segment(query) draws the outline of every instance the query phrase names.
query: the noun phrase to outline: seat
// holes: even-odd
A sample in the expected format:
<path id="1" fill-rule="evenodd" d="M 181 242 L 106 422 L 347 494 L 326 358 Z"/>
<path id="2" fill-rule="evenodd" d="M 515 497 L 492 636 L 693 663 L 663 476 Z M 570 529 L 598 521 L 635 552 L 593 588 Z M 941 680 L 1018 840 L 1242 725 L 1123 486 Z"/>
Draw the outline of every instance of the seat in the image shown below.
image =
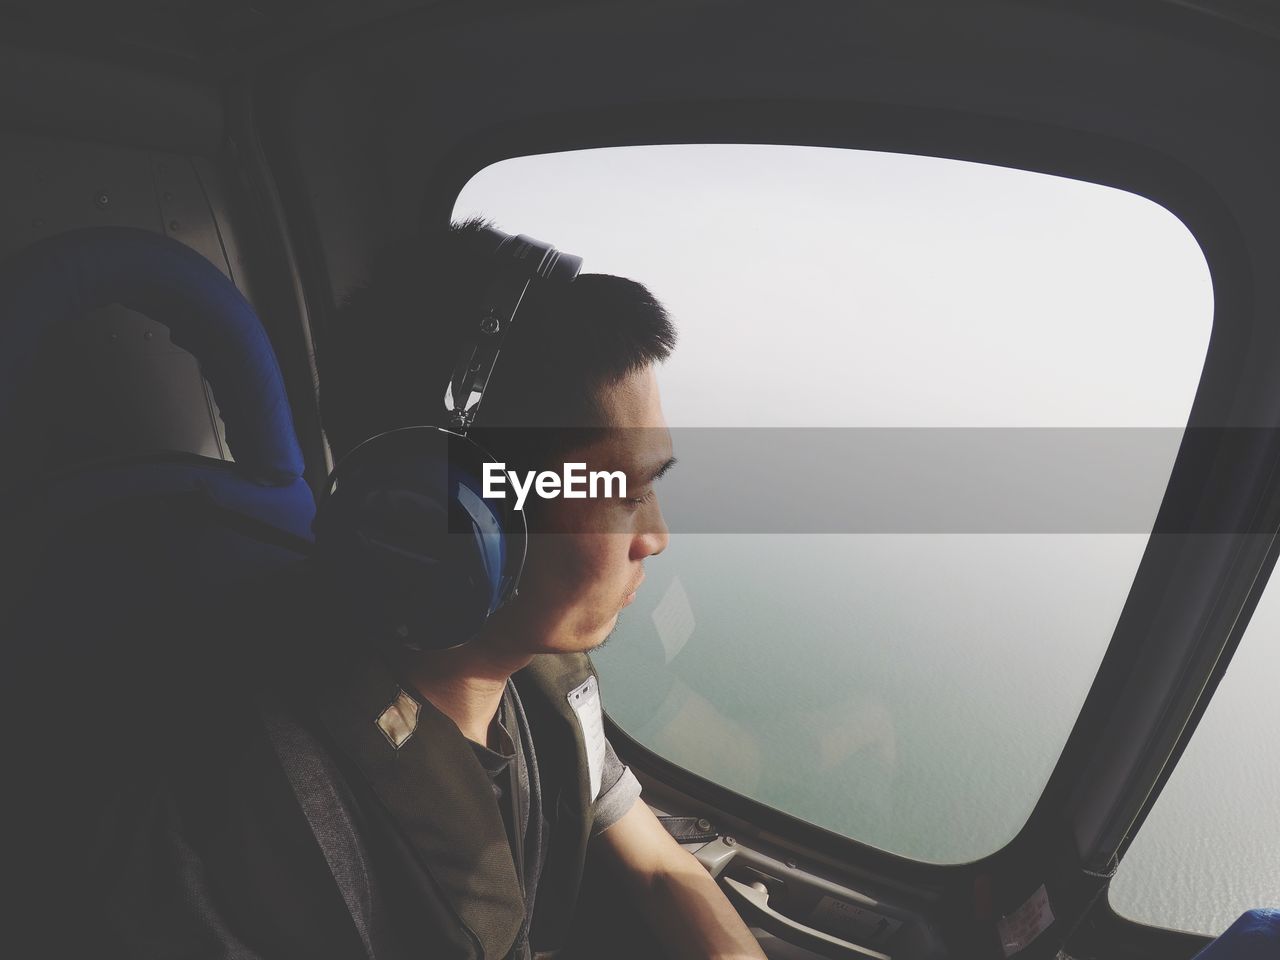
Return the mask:
<path id="1" fill-rule="evenodd" d="M 183 686 L 218 652 L 194 648 L 193 627 L 218 609 L 233 592 L 294 565 L 309 554 L 315 500 L 303 477 L 304 464 L 276 356 L 252 308 L 230 280 L 203 257 L 172 239 L 134 228 L 103 227 L 70 232 L 33 244 L 0 265 L 0 445 L 8 460 L 0 480 L 0 581 L 0 667 L 12 804 L 24 856 L 15 857 L 32 891 L 58 889 L 74 900 L 67 884 L 91 834 L 99 785 L 114 772 L 111 713 L 121 711 L 145 712 L 147 685 Z M 48 472 L 26 443 L 39 428 L 38 363 L 44 332 L 68 319 L 116 302 L 167 326 L 173 342 L 194 354 L 214 396 L 234 463 L 172 450 L 73 464 Z M 56 925 L 67 901 L 34 892 L 30 915 Z"/>
<path id="2" fill-rule="evenodd" d="M 279 367 L 268 339 L 252 308 L 227 277 L 200 255 L 174 240 L 136 228 L 104 227 L 69 232 L 32 245 L 0 265 L 0 448 L 19 453 L 0 480 L 4 496 L 7 622 L 25 650 L 46 653 L 85 643 L 127 611 L 159 596 L 207 603 L 234 581 L 252 578 L 306 553 L 315 505 L 302 475 L 304 465 Z M 19 458 L 40 417 L 29 402 L 43 333 L 69 318 L 114 302 L 130 307 L 167 326 L 174 343 L 194 354 L 218 404 L 234 463 L 179 451 L 77 464 L 48 475 L 40 464 Z"/>
<path id="3" fill-rule="evenodd" d="M 1273 960 L 1280 955 L 1280 909 L 1269 908 L 1250 910 L 1241 915 L 1226 931 L 1197 954 L 1193 960 Z"/>

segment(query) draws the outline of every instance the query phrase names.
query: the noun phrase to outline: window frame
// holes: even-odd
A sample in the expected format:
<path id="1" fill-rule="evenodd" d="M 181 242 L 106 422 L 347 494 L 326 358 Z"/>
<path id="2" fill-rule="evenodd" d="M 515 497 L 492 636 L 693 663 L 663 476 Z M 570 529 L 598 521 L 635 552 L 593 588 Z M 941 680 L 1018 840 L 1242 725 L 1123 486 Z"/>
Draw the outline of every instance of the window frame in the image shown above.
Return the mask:
<path id="1" fill-rule="evenodd" d="M 1057 127 L 933 109 L 890 107 L 864 103 L 735 101 L 715 104 L 670 103 L 560 114 L 494 126 L 477 133 L 450 152 L 429 177 L 419 222 L 426 228 L 447 224 L 457 196 L 472 176 L 494 163 L 523 156 L 602 147 L 691 143 L 754 143 L 829 147 L 913 154 L 1004 166 L 1095 183 L 1142 196 L 1164 207 L 1183 223 L 1202 249 L 1214 284 L 1214 311 L 1209 352 L 1194 402 L 1191 423 L 1204 419 L 1205 384 L 1238 364 L 1251 322 L 1246 245 L 1228 211 L 1210 184 L 1171 158 L 1145 147 Z M 1084 885 L 1069 878 L 1080 866 L 1063 823 L 1082 777 L 1099 766 L 1092 755 L 1114 720 L 1115 705 L 1141 654 L 1142 637 L 1123 628 L 1152 593 L 1152 572 L 1163 583 L 1178 560 L 1180 550 L 1152 552 L 1152 535 L 1099 672 L 1047 784 L 1025 825 L 1004 848 L 971 863 L 944 865 L 916 862 L 831 832 L 716 785 L 648 750 L 608 719 L 609 734 L 636 770 L 765 833 L 786 838 L 816 857 L 898 879 L 924 902 L 948 890 L 953 898 L 991 882 L 1017 885 L 1016 876 L 1048 876 L 1060 903 L 1092 900 L 1108 879 L 1086 869 Z M 1157 779 L 1129 823 L 1137 830 L 1208 701 L 1192 697 L 1188 722 L 1175 724 L 1182 733 L 1148 768 Z M 1209 653 L 1208 662 L 1224 670 L 1231 651 L 1224 644 Z M 1235 558 L 1265 576 L 1263 556 Z M 1187 467 L 1181 451 L 1169 484 Z M 1280 488 L 1271 485 L 1272 514 Z M 1208 694 L 1217 685 L 1195 685 Z"/>

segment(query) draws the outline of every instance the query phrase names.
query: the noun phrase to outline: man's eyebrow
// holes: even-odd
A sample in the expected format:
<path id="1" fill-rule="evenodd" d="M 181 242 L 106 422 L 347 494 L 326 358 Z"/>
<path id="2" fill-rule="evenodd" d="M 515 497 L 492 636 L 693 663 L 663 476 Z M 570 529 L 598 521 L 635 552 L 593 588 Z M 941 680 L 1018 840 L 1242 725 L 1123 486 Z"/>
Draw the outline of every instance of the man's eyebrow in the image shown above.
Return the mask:
<path id="1" fill-rule="evenodd" d="M 643 480 L 641 485 L 643 485 L 655 482 L 663 476 L 671 468 L 678 462 L 674 456 L 669 458 L 652 472 L 647 478 Z"/>

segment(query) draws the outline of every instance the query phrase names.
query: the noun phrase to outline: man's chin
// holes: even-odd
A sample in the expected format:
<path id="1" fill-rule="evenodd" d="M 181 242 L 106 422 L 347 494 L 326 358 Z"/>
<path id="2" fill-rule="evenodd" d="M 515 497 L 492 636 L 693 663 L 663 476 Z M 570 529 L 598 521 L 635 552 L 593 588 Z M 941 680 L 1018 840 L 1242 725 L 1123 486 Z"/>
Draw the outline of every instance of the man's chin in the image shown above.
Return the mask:
<path id="1" fill-rule="evenodd" d="M 542 649 L 542 653 L 555 653 L 559 654 L 578 653 L 589 653 L 602 647 L 616 634 L 619 617 L 616 613 L 601 629 L 587 633 L 578 633 L 570 639 L 562 638 L 555 641 L 553 645 Z"/>
<path id="2" fill-rule="evenodd" d="M 610 623 L 606 631 L 592 644 L 586 648 L 585 652 L 591 652 L 604 647 L 616 632 L 619 619 L 619 615 L 615 614 Z"/>

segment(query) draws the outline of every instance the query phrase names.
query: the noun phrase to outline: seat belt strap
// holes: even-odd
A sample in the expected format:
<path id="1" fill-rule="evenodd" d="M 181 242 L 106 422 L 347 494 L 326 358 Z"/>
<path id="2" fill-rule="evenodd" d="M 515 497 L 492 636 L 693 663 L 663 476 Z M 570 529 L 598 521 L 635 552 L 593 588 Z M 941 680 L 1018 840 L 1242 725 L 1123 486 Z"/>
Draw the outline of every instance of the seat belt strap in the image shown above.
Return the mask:
<path id="1" fill-rule="evenodd" d="M 365 960 L 377 960 L 382 955 L 375 947 L 379 928 L 370 889 L 372 870 L 346 806 L 333 787 L 338 774 L 325 763 L 323 749 L 308 732 L 260 697 L 258 703 L 268 739 L 341 895 L 364 949 Z"/>

